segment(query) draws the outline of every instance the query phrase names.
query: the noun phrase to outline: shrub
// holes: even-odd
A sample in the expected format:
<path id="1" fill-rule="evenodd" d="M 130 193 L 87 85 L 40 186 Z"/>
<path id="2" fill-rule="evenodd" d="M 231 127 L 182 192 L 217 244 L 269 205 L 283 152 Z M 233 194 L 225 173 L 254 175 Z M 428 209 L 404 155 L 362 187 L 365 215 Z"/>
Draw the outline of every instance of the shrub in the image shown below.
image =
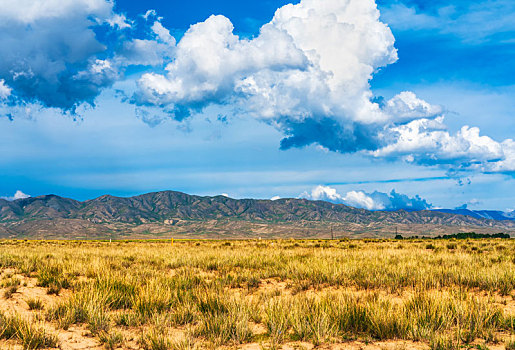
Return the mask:
<path id="1" fill-rule="evenodd" d="M 123 343 L 124 339 L 122 334 L 118 332 L 109 333 L 104 331 L 103 331 L 99 333 L 99 340 L 103 343 L 105 348 L 108 350 L 113 350 L 117 348 Z"/>
<path id="2" fill-rule="evenodd" d="M 19 315 L 7 316 L 1 313 L 0 314 L 0 339 L 10 339 L 15 338 L 19 340 L 25 349 L 35 349 L 52 347 L 52 348 L 57 346 L 57 336 L 47 333 L 43 327 L 39 327 L 34 324 L 33 323 L 23 319 Z"/>
<path id="3" fill-rule="evenodd" d="M 251 339 L 252 334 L 248 322 L 249 318 L 248 311 L 244 304 L 235 300 L 229 300 L 219 295 L 207 293 L 200 296 L 198 300 L 200 313 L 199 323 L 195 331 L 196 335 L 205 337 L 217 345 L 236 344 L 240 344 Z"/>
<path id="4" fill-rule="evenodd" d="M 10 299 L 13 295 L 13 294 L 17 292 L 18 288 L 16 285 L 13 285 L 9 287 L 4 291 L 4 298 L 6 299 Z"/>
<path id="5" fill-rule="evenodd" d="M 288 330 L 290 326 L 290 320 L 289 316 L 290 304 L 289 299 L 284 300 L 272 299 L 265 305 L 265 310 L 264 323 L 267 329 L 268 334 L 273 344 L 278 344 L 282 343 L 287 335 Z"/>
<path id="6" fill-rule="evenodd" d="M 70 287 L 71 283 L 68 277 L 63 272 L 63 268 L 59 265 L 54 265 L 48 264 L 41 267 L 38 272 L 38 286 L 44 287 L 48 287 L 47 294 L 53 294 L 58 295 L 61 289 L 64 288 L 66 289 Z"/>
<path id="7" fill-rule="evenodd" d="M 30 310 L 40 310 L 44 308 L 43 302 L 40 299 L 30 298 L 26 300 L 27 304 L 28 305 Z"/>
<path id="8" fill-rule="evenodd" d="M 139 341 L 140 345 L 146 350 L 167 350 L 171 348 L 171 343 L 167 335 L 162 332 L 157 331 L 156 329 L 151 329 L 149 332 L 143 333 Z"/>

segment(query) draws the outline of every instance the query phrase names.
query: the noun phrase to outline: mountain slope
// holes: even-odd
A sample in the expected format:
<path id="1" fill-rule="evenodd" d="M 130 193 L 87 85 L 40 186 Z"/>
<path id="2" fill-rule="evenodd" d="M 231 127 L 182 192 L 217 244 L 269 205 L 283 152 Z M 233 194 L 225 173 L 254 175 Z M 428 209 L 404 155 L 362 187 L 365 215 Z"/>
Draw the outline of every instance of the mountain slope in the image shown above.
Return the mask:
<path id="1" fill-rule="evenodd" d="M 434 211 L 369 211 L 327 202 L 302 199 L 259 200 L 251 199 L 237 200 L 222 196 L 205 197 L 170 191 L 164 191 L 126 198 L 116 197 L 107 195 L 83 202 L 51 195 L 8 201 L 0 200 L 0 236 L 29 237 L 87 238 L 112 236 L 145 237 L 173 234 L 212 237 L 227 235 L 234 237 L 245 237 L 254 235 L 281 236 L 292 234 L 299 236 L 326 236 L 336 229 L 339 235 L 364 235 L 379 236 L 393 233 L 394 229 L 404 233 L 425 234 L 438 234 L 450 232 L 461 232 L 467 229 L 489 232 L 510 231 L 515 230 L 515 222 L 490 220 L 464 215 Z"/>

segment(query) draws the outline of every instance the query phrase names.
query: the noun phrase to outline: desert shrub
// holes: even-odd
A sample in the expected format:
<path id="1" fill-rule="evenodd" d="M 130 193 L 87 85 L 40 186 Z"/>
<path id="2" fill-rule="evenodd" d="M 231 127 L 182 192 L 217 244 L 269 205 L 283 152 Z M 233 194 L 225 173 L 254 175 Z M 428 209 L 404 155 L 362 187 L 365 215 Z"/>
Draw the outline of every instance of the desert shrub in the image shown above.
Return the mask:
<path id="1" fill-rule="evenodd" d="M 106 301 L 104 296 L 90 286 L 88 286 L 78 291 L 67 300 L 59 303 L 48 309 L 46 316 L 46 320 L 56 320 L 61 328 L 66 329 L 72 324 L 88 323 L 91 331 L 95 333 L 108 330 L 109 318 L 105 312 L 106 306 Z"/>
<path id="2" fill-rule="evenodd" d="M 36 349 L 52 347 L 57 347 L 57 336 L 47 333 L 43 327 L 38 326 L 32 322 L 23 319 L 18 315 L 7 316 L 1 313 L 0 314 L 0 339 L 10 339 L 15 338 L 19 340 L 23 346 L 24 349 Z"/>
<path id="3" fill-rule="evenodd" d="M 172 297 L 172 293 L 169 287 L 156 281 L 150 281 L 152 282 L 142 287 L 134 297 L 132 309 L 137 312 L 143 319 L 148 318 L 155 313 L 161 313 L 170 310 L 173 301 Z"/>
<path id="4" fill-rule="evenodd" d="M 0 287 L 3 288 L 13 287 L 17 287 L 21 285 L 21 283 L 20 279 L 12 277 L 8 277 L 1 282 Z"/>
<path id="5" fill-rule="evenodd" d="M 274 344 L 278 344 L 282 343 L 287 335 L 288 330 L 290 327 L 290 322 L 289 313 L 291 301 L 288 299 L 280 299 L 274 298 L 269 300 L 265 306 L 264 315 L 264 323 L 267 329 L 268 334 Z"/>
<path id="6" fill-rule="evenodd" d="M 10 299 L 13 295 L 13 294 L 17 292 L 18 288 L 18 286 L 17 285 L 13 285 L 9 287 L 4 291 L 4 298 L 6 299 Z"/>
<path id="7" fill-rule="evenodd" d="M 143 334 L 140 339 L 139 342 L 143 349 L 148 350 L 169 350 L 172 344 L 169 338 L 165 333 L 153 329 Z"/>
<path id="8" fill-rule="evenodd" d="M 58 294 L 62 288 L 68 289 L 71 285 L 70 278 L 63 273 L 63 268 L 61 265 L 49 264 L 42 265 L 40 268 L 37 275 L 38 281 L 38 286 L 45 287 L 49 288 L 47 289 L 48 294 Z"/>
<path id="9" fill-rule="evenodd" d="M 108 275 L 101 278 L 97 278 L 94 283 L 94 287 L 105 295 L 105 299 L 107 306 L 111 309 L 126 309 L 132 307 L 136 294 L 137 289 L 135 284 L 122 277 L 116 277 L 112 275 Z"/>
<path id="10" fill-rule="evenodd" d="M 190 324 L 194 322 L 197 318 L 197 314 L 196 305 L 190 302 L 182 303 L 177 304 L 171 309 L 170 313 L 170 321 L 173 325 L 180 326 Z"/>
<path id="11" fill-rule="evenodd" d="M 138 314 L 132 311 L 126 311 L 128 312 L 123 312 L 119 313 L 114 316 L 114 321 L 117 326 L 134 327 L 142 325 L 142 321 Z"/>
<path id="12" fill-rule="evenodd" d="M 34 298 L 30 298 L 26 300 L 28 306 L 30 310 L 40 310 L 44 308 L 43 302 L 39 299 Z"/>
<path id="13" fill-rule="evenodd" d="M 119 332 L 113 332 L 109 333 L 107 332 L 103 331 L 99 333 L 99 339 L 104 345 L 104 347 L 108 350 L 113 350 L 117 348 L 123 343 L 124 339 L 123 335 Z"/>
<path id="14" fill-rule="evenodd" d="M 332 306 L 328 299 L 319 300 L 315 298 L 300 297 L 295 299 L 289 314 L 289 320 L 293 333 L 293 337 L 297 340 L 310 341 L 317 346 L 331 339 L 336 333 L 336 326 L 332 322 L 329 314 Z"/>
<path id="15" fill-rule="evenodd" d="M 199 336 L 203 336 L 217 345 L 234 344 L 241 344 L 251 339 L 252 333 L 248 322 L 250 318 L 245 304 L 240 301 L 230 300 L 223 296 L 207 292 L 198 295 L 199 323 L 195 329 L 195 335 Z"/>

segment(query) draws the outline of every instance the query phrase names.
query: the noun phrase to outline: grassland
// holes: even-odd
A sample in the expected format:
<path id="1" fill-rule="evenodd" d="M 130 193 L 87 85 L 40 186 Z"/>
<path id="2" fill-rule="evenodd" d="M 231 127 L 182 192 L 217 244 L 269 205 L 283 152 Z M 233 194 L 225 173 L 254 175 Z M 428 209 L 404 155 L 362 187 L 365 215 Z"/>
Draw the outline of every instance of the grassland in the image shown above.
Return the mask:
<path id="1" fill-rule="evenodd" d="M 0 241 L 0 349 L 60 348 L 65 349 L 208 349 L 223 348 L 262 349 L 310 349 L 314 347 L 326 349 L 515 349 L 515 240 L 358 240 L 309 241 L 305 240 L 250 241 L 100 242 L 66 241 Z"/>

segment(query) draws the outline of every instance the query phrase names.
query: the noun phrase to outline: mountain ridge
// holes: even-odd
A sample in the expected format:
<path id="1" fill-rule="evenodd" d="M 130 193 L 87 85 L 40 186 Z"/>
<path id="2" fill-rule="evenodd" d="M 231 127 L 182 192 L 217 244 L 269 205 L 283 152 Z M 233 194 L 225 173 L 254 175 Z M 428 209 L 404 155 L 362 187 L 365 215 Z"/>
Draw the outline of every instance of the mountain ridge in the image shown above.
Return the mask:
<path id="1" fill-rule="evenodd" d="M 445 233 L 454 233 L 472 229 L 482 232 L 515 232 L 515 222 L 494 220 L 429 210 L 415 211 L 371 211 L 328 202 L 289 198 L 275 200 L 253 199 L 235 199 L 223 196 L 198 196 L 175 191 L 160 191 L 129 197 L 119 197 L 107 195 L 84 201 L 80 201 L 55 195 L 47 195 L 10 201 L 0 200 L 0 237 L 72 238 L 77 237 L 89 238 L 113 236 L 120 237 L 160 237 L 164 235 L 181 235 L 211 238 L 230 236 L 244 238 L 257 236 L 282 237 L 286 235 L 325 237 L 337 230 L 340 236 L 389 236 L 394 232 L 435 235 Z"/>

